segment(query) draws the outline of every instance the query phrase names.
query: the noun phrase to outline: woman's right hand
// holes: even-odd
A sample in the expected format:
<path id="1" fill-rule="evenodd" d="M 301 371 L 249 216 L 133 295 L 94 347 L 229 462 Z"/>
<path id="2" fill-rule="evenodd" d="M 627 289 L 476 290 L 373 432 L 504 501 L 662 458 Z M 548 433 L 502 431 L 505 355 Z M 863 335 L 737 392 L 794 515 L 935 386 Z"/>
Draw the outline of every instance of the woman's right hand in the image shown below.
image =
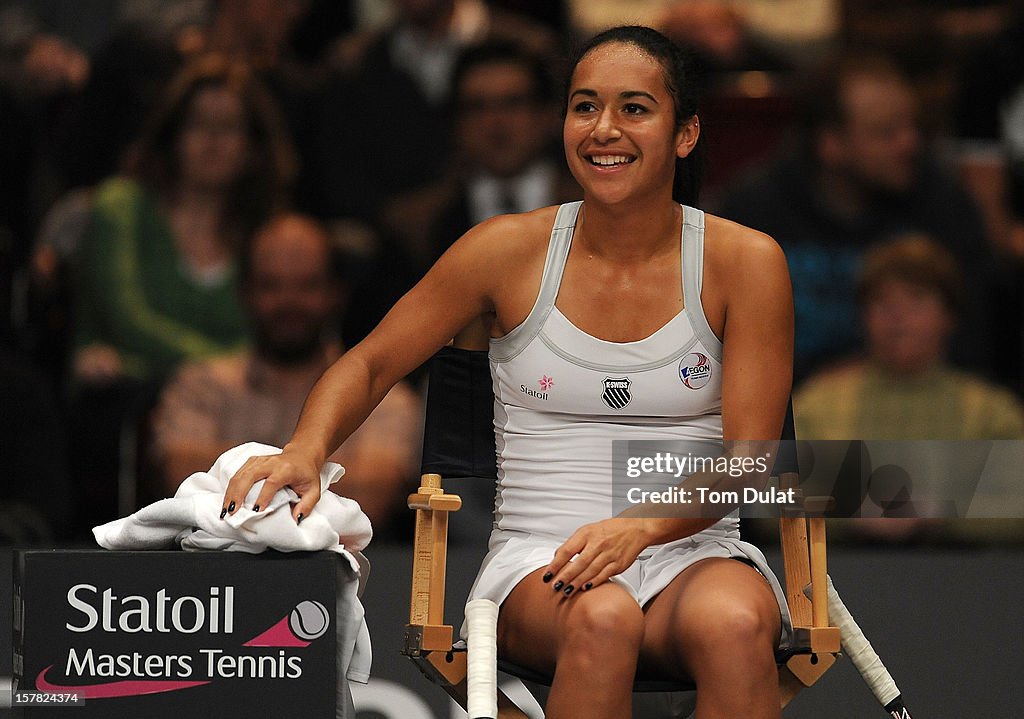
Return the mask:
<path id="1" fill-rule="evenodd" d="M 268 505 L 277 491 L 289 486 L 301 499 L 292 506 L 292 515 L 298 525 L 309 515 L 319 500 L 321 495 L 320 476 L 320 464 L 313 453 L 288 444 L 281 454 L 251 457 L 231 479 L 224 496 L 221 517 L 234 513 L 241 507 L 248 492 L 257 481 L 266 480 L 252 509 L 257 512 Z"/>

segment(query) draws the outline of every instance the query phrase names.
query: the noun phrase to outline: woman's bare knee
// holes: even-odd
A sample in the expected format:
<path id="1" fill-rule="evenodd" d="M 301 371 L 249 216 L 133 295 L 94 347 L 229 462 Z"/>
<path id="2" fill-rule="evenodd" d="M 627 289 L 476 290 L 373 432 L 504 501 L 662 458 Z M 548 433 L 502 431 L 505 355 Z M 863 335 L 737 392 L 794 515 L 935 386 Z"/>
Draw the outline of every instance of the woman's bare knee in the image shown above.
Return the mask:
<path id="1" fill-rule="evenodd" d="M 645 662 L 664 668 L 682 664 L 693 674 L 706 665 L 705 657 L 730 657 L 729 661 L 742 663 L 767 661 L 774 666 L 773 651 L 781 630 L 781 621 L 777 600 L 769 585 L 753 568 L 730 559 L 714 559 L 701 562 L 686 570 L 649 606 L 647 615 L 648 631 L 644 641 Z"/>
<path id="2" fill-rule="evenodd" d="M 694 625 L 698 628 L 692 635 L 692 639 L 701 646 L 712 650 L 730 647 L 751 648 L 763 648 L 773 647 L 777 640 L 780 628 L 779 612 L 775 606 L 765 606 L 763 602 L 752 601 L 744 597 L 735 597 L 728 603 L 713 608 L 708 607 L 701 621 Z"/>
<path id="3" fill-rule="evenodd" d="M 566 599 L 560 618 L 560 636 L 559 646 L 573 652 L 588 647 L 602 648 L 606 651 L 613 647 L 619 650 L 638 651 L 644 630 L 644 614 L 632 596 L 623 591 L 595 591 Z"/>

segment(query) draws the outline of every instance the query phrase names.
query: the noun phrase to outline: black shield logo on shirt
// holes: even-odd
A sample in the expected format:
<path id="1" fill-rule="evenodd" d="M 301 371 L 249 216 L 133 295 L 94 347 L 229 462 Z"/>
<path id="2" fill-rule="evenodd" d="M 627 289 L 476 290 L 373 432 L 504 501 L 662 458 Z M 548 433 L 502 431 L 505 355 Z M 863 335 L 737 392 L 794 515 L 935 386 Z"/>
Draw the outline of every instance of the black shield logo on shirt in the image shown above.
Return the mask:
<path id="1" fill-rule="evenodd" d="M 602 395 L 602 399 L 606 405 L 613 409 L 621 409 L 627 406 L 632 399 L 630 389 L 631 381 L 627 378 L 605 378 L 604 383 L 605 387 Z"/>

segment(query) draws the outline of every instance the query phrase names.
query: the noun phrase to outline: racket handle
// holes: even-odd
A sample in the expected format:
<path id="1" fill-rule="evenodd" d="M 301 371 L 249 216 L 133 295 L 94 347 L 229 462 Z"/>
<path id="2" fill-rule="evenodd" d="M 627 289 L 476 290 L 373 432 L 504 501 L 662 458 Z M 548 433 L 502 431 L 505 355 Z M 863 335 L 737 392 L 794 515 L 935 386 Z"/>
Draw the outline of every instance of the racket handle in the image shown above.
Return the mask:
<path id="1" fill-rule="evenodd" d="M 903 704 L 901 693 L 890 674 L 843 602 L 834 586 L 831 577 L 827 576 L 829 615 L 831 622 L 840 629 L 842 647 L 870 689 L 884 709 L 894 719 L 913 719 Z M 809 587 L 804 592 L 808 593 Z"/>
<path id="2" fill-rule="evenodd" d="M 497 719 L 497 662 L 496 633 L 498 606 L 492 601 L 485 599 L 477 599 L 467 603 L 465 610 L 467 626 L 467 713 L 471 719 Z"/>

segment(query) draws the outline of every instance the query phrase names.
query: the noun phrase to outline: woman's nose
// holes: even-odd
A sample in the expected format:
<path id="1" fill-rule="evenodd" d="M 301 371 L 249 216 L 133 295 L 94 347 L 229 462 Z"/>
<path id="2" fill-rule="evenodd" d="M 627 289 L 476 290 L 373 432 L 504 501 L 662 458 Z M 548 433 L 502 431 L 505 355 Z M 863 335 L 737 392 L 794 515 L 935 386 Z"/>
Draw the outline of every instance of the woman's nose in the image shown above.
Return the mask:
<path id="1" fill-rule="evenodd" d="M 605 143 L 615 139 L 621 136 L 621 132 L 615 120 L 613 112 L 611 108 L 605 108 L 599 115 L 592 131 L 592 136 L 599 142 Z"/>

